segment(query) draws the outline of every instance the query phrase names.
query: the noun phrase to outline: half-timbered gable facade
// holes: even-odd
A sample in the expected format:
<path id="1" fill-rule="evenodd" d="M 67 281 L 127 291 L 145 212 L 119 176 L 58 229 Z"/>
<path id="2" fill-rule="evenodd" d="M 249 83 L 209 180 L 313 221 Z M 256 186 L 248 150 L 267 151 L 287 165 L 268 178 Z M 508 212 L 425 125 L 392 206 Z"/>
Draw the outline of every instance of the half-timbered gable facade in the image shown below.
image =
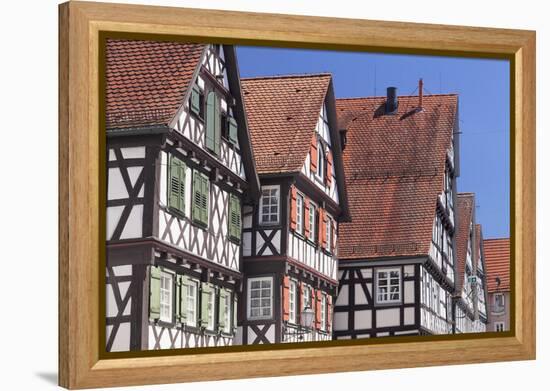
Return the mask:
<path id="1" fill-rule="evenodd" d="M 486 331 L 487 320 L 486 299 L 486 281 L 485 277 L 481 226 L 475 223 L 475 195 L 471 193 L 459 193 L 457 197 L 457 212 L 458 216 L 457 231 L 457 264 L 456 268 L 457 276 L 455 291 L 453 301 L 454 333 L 463 333 L 482 332 Z"/>
<path id="2" fill-rule="evenodd" d="M 475 199 L 473 193 L 459 193 L 457 199 L 458 224 L 457 235 L 457 275 L 456 284 L 453 301 L 453 309 L 455 324 L 454 333 L 465 333 L 474 332 L 475 314 L 475 309 L 476 305 L 475 298 L 477 288 L 473 282 L 475 274 L 475 242 L 476 238 L 475 231 L 474 213 L 475 207 Z"/>
<path id="3" fill-rule="evenodd" d="M 132 40 L 108 40 L 106 73 L 107 185 L 107 322 L 107 351 L 139 350 L 232 345 L 236 330 L 236 307 L 242 280 L 242 205 L 253 204 L 259 196 L 259 182 L 255 169 L 243 105 L 234 47 L 227 45 L 211 45 Z"/>
<path id="4" fill-rule="evenodd" d="M 455 95 L 397 96 L 395 88 L 388 88 L 387 97 L 337 99 L 336 106 L 342 138 L 346 140 L 344 152 L 344 169 L 349 197 L 351 222 L 341 224 L 339 246 L 339 288 L 334 317 L 334 336 L 337 340 L 386 336 L 430 334 L 447 334 L 452 332 L 452 297 L 455 281 L 455 228 L 456 180 L 458 173 L 458 99 Z"/>
<path id="5" fill-rule="evenodd" d="M 509 238 L 484 239 L 483 241 L 487 281 L 488 298 L 487 303 L 488 320 L 487 331 L 500 332 L 511 330 L 510 317 L 511 300 L 510 291 L 510 242 Z"/>
<path id="6" fill-rule="evenodd" d="M 294 342 L 331 339 L 332 323 L 332 309 L 337 287 L 337 257 L 338 223 L 346 218 L 347 204 L 344 184 L 340 145 L 331 76 L 327 74 L 254 78 L 242 80 L 244 99 L 261 186 L 261 195 L 257 207 L 245 207 L 243 219 L 243 253 L 245 277 L 239 327 L 243 344 Z M 315 313 L 311 325 L 304 325 L 301 316 L 307 308 Z"/>
<path id="7" fill-rule="evenodd" d="M 476 320 L 474 327 L 475 332 L 483 332 L 487 331 L 488 319 L 487 302 L 488 298 L 485 254 L 483 240 L 482 226 L 480 224 L 476 224 L 475 231 L 475 244 L 476 264 L 475 268 L 476 274 L 476 301 L 477 307 Z"/>

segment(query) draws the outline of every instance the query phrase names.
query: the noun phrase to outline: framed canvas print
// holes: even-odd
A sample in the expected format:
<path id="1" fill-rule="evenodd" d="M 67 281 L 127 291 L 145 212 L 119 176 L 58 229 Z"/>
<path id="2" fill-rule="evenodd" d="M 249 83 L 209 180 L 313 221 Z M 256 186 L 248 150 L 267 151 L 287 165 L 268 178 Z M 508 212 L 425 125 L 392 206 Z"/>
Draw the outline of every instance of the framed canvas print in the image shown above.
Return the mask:
<path id="1" fill-rule="evenodd" d="M 69 388 L 131 385 L 528 359 L 535 358 L 535 60 L 535 33 L 528 31 L 493 29 L 80 2 L 60 4 L 60 385 Z"/>

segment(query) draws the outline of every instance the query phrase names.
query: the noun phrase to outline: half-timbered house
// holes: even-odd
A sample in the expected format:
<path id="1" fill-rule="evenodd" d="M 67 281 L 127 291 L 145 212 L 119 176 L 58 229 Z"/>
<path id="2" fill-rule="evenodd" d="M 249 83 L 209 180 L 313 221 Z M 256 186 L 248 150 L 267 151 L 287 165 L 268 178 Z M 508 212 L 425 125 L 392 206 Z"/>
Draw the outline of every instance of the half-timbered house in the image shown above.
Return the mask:
<path id="1" fill-rule="evenodd" d="M 338 99 L 336 104 L 340 131 L 346 142 L 344 152 L 344 168 L 349 198 L 351 222 L 341 224 L 339 247 L 339 289 L 334 316 L 334 335 L 336 339 L 350 339 L 400 335 L 447 334 L 452 332 L 452 297 L 455 281 L 455 224 L 456 178 L 459 174 L 458 123 L 458 95 L 423 95 L 421 83 L 418 96 L 397 96 L 396 88 L 388 88 L 386 97 Z"/>
<path id="2" fill-rule="evenodd" d="M 347 217 L 347 204 L 332 80 L 329 74 L 302 75 L 252 78 L 242 80 L 243 93 L 261 187 L 260 203 L 255 207 L 245 206 L 243 218 L 243 256 L 245 280 L 239 307 L 239 329 L 243 344 L 251 344 L 330 340 L 332 328 L 332 309 L 337 287 L 337 257 L 338 223 Z M 307 317 L 313 320 L 309 323 L 304 321 Z"/>
<path id="3" fill-rule="evenodd" d="M 457 197 L 457 232 L 456 236 L 457 252 L 456 281 L 453 304 L 454 333 L 485 332 L 487 323 L 486 298 L 486 284 L 484 270 L 483 248 L 481 234 L 481 226 L 476 224 L 475 215 L 475 195 L 471 193 L 459 193 Z"/>
<path id="4" fill-rule="evenodd" d="M 509 238 L 497 238 L 493 239 L 486 239 L 483 241 L 485 254 L 488 296 L 488 311 L 489 323 L 487 327 L 487 331 L 503 332 L 511 330 L 510 317 L 511 300 L 510 291 L 510 242 Z"/>
<path id="5" fill-rule="evenodd" d="M 259 182 L 255 169 L 242 98 L 234 47 L 227 45 L 188 44 L 172 42 L 109 39 L 106 45 L 106 127 L 107 136 L 106 237 L 107 242 L 106 309 L 106 351 L 120 351 L 231 345 L 235 334 L 237 299 L 242 280 L 241 237 L 241 207 L 254 203 L 259 195 Z"/>

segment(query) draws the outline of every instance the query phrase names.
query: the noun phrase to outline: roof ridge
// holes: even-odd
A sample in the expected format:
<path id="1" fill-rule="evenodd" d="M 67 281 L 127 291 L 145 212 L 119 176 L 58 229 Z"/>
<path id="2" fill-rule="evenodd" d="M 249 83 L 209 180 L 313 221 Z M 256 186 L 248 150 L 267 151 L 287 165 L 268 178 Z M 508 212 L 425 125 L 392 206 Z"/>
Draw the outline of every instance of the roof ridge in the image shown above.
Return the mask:
<path id="1" fill-rule="evenodd" d="M 352 100 L 369 100 L 380 99 L 384 99 L 387 97 L 384 95 L 379 95 L 375 96 L 352 97 L 350 97 L 336 98 L 337 101 Z M 423 98 L 430 97 L 450 96 L 454 96 L 458 97 L 459 93 L 447 93 L 443 94 L 423 94 Z M 400 98 L 417 98 L 420 96 L 418 95 L 399 95 L 398 93 L 397 97 Z"/>
<path id="2" fill-rule="evenodd" d="M 275 79 L 296 78 L 319 77 L 323 77 L 327 76 L 332 77 L 332 74 L 328 72 L 323 72 L 319 73 L 288 74 L 274 75 L 269 75 L 250 77 L 243 77 L 239 80 L 244 81 L 256 80 L 269 79 Z"/>
<path id="3" fill-rule="evenodd" d="M 508 237 L 498 237 L 496 238 L 484 238 L 483 242 L 488 241 L 504 241 L 504 240 L 508 241 L 511 239 Z"/>

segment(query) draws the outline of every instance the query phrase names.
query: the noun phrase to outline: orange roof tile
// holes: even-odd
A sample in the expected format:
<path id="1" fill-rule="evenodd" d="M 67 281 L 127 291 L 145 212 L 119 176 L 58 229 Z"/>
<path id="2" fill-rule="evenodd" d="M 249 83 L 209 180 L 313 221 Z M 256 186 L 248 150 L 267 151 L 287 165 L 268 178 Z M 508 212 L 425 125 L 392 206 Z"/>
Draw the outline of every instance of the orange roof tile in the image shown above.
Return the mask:
<path id="1" fill-rule="evenodd" d="M 299 75 L 247 78 L 241 79 L 244 100 L 258 174 L 300 172 L 309 150 L 311 140 L 331 79 L 331 74 L 308 74 Z"/>
<path id="2" fill-rule="evenodd" d="M 473 193 L 460 193 L 457 196 L 456 217 L 457 222 L 456 227 L 455 242 L 456 240 L 456 264 L 455 292 L 459 295 L 463 287 L 468 245 L 470 234 L 470 226 L 472 221 L 475 204 L 475 198 Z M 472 262 L 475 262 L 473 253 L 472 256 Z"/>
<path id="3" fill-rule="evenodd" d="M 174 117 L 178 109 L 182 104 L 187 91 L 206 45 L 156 41 L 107 39 L 106 55 L 106 129 L 124 128 L 157 125 L 167 125 Z"/>
<path id="4" fill-rule="evenodd" d="M 483 241 L 487 279 L 488 292 L 490 293 L 506 291 L 510 291 L 510 243 L 509 238 L 500 238 L 496 239 L 486 239 Z M 498 277 L 501 280 L 500 286 L 497 286 L 496 278 Z"/>
<path id="5" fill-rule="evenodd" d="M 456 118 L 458 99 L 456 95 L 424 95 L 423 110 L 417 112 L 418 96 L 399 96 L 398 112 L 394 115 L 384 115 L 385 97 L 337 99 L 337 111 L 340 129 L 347 129 L 347 143 L 344 152 L 344 167 L 352 222 L 340 224 L 339 247 L 339 259 L 365 259 L 392 256 L 419 256 L 428 254 L 432 236 L 433 219 L 435 215 L 438 195 L 443 190 L 446 152 L 450 145 Z"/>

